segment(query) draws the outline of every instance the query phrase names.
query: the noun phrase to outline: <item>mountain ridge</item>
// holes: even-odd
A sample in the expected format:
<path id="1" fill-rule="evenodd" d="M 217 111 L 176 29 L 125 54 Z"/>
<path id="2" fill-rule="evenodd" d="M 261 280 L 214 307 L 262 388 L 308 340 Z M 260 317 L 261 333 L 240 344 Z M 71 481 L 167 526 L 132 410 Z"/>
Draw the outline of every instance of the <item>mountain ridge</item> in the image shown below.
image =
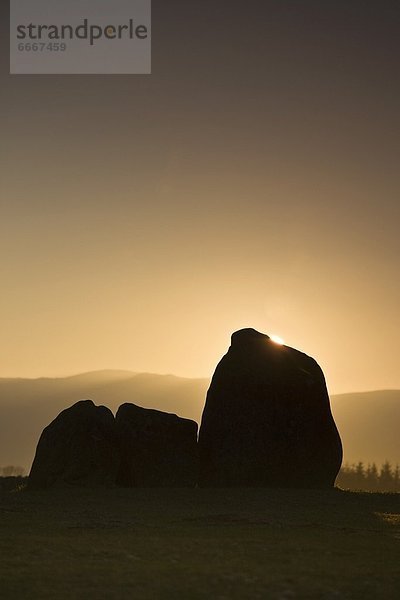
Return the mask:
<path id="1" fill-rule="evenodd" d="M 190 378 L 169 374 L 143 373 L 125 370 L 102 369 L 63 377 L 49 378 L 0 378 L 0 467 L 9 464 L 19 465 L 28 469 L 33 458 L 37 441 L 43 428 L 65 408 L 82 399 L 91 399 L 97 404 L 105 404 L 115 413 L 121 404 L 131 402 L 147 408 L 152 408 L 178 414 L 183 417 L 195 420 L 199 423 L 210 379 L 206 378 Z M 400 462 L 400 449 L 396 425 L 400 420 L 400 390 L 388 389 L 344 393 L 330 396 L 332 411 L 343 441 L 345 462 L 356 462 L 360 460 L 380 463 L 387 459 L 393 462 Z"/>

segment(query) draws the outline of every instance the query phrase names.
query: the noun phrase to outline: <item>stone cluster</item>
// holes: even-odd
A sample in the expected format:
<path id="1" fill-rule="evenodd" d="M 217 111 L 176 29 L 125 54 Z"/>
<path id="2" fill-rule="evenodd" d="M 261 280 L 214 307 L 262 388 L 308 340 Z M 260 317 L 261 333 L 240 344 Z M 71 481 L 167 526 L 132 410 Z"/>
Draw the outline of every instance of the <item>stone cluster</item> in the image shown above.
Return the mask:
<path id="1" fill-rule="evenodd" d="M 342 461 L 341 440 L 331 413 L 329 398 L 322 370 L 312 358 L 292 348 L 274 343 L 268 336 L 251 329 L 244 329 L 232 334 L 230 349 L 217 366 L 208 391 L 198 439 L 196 422 L 178 416 L 129 404 L 122 404 L 115 417 L 107 407 L 97 406 L 90 400 L 80 401 L 62 412 L 43 432 L 39 440 L 30 475 L 30 487 L 47 488 L 55 486 L 190 487 L 223 487 L 240 486 L 321 488 L 333 486 Z"/>

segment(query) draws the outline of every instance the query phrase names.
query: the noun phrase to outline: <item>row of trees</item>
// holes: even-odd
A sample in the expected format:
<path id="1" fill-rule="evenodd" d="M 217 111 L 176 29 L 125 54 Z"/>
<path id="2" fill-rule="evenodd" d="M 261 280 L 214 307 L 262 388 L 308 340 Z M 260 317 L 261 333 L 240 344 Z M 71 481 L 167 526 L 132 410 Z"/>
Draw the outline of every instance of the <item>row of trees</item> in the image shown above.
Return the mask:
<path id="1" fill-rule="evenodd" d="M 25 475 L 25 470 L 23 467 L 11 465 L 9 465 L 4 467 L 0 467 L 0 477 L 20 477 Z"/>
<path id="2" fill-rule="evenodd" d="M 337 478 L 336 483 L 341 488 L 374 492 L 400 492 L 400 469 L 399 465 L 393 466 L 387 461 L 378 469 L 375 463 L 369 464 L 366 467 L 362 461 L 356 464 L 350 464 L 346 463 L 341 469 Z"/>
<path id="3" fill-rule="evenodd" d="M 339 487 L 346 489 L 367 491 L 374 492 L 400 492 L 400 469 L 399 465 L 393 466 L 387 461 L 378 469 L 375 463 L 369 464 L 366 467 L 362 461 L 356 464 L 350 464 L 346 463 L 341 469 L 337 478 L 336 483 Z M 18 466 L 8 465 L 10 466 L 0 467 L 0 477 L 20 477 L 25 475 L 25 469 Z"/>

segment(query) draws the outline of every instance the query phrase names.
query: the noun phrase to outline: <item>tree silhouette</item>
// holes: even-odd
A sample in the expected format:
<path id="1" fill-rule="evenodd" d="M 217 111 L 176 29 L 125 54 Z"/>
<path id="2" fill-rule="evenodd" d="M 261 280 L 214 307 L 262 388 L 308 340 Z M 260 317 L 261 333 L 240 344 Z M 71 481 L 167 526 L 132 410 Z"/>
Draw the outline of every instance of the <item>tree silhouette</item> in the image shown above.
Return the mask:
<path id="1" fill-rule="evenodd" d="M 0 473 L 2 477 L 20 477 L 24 475 L 25 474 L 25 470 L 23 467 L 11 465 L 9 465 L 0 469 Z"/>
<path id="2" fill-rule="evenodd" d="M 375 492 L 400 492 L 400 468 L 398 464 L 393 468 L 388 460 L 378 469 L 375 463 L 368 464 L 366 469 L 361 461 L 359 463 L 350 465 L 347 463 L 342 467 L 337 478 L 336 483 L 339 487 L 346 489 Z"/>

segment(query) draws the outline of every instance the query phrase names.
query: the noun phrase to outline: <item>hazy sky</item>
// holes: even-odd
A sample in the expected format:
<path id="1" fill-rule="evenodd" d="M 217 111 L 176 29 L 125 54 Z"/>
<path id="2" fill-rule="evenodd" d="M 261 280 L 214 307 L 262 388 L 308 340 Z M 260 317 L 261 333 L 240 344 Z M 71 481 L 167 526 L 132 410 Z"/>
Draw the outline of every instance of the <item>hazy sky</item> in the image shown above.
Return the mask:
<path id="1" fill-rule="evenodd" d="M 400 283 L 399 110 L 400 3 L 376 0 L 211 2 L 153 1 L 153 74 L 149 76 L 8 76 L 8 3 L 2 0 L 0 229 L 1 319 L 0 376 L 60 375 L 108 367 L 192 376 L 209 376 L 228 346 L 231 332 L 246 325 L 282 336 L 287 343 L 314 356 L 324 369 L 331 392 L 400 387 L 399 330 Z"/>

